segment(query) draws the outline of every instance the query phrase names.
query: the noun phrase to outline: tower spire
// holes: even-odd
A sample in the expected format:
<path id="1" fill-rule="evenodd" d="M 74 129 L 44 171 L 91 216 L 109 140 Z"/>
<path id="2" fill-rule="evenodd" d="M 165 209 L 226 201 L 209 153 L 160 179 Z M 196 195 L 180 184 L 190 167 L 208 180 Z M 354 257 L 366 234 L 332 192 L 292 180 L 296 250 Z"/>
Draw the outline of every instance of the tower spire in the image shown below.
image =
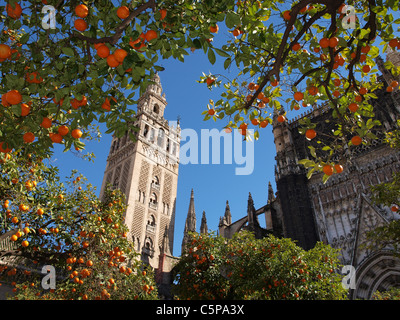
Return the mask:
<path id="1" fill-rule="evenodd" d="M 226 204 L 225 212 L 224 216 L 226 220 L 226 222 L 228 225 L 232 224 L 232 217 L 229 204 L 228 200 L 227 199 Z"/>
<path id="2" fill-rule="evenodd" d="M 208 234 L 208 229 L 206 217 L 205 211 L 203 211 L 201 223 L 200 229 L 200 233 L 206 234 L 207 232 Z"/>
<path id="3" fill-rule="evenodd" d="M 196 217 L 194 203 L 194 193 L 192 188 L 191 193 L 191 195 L 189 205 L 187 217 L 186 219 L 184 233 L 182 243 L 182 254 L 185 250 L 186 244 L 188 242 L 189 238 L 189 232 L 196 232 Z"/>

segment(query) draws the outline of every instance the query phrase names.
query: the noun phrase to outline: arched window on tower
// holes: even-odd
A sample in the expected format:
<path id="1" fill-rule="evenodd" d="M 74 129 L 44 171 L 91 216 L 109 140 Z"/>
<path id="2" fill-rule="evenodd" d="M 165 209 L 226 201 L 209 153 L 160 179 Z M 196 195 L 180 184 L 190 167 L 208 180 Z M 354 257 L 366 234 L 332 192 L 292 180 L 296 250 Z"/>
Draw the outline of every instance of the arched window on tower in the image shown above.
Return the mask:
<path id="1" fill-rule="evenodd" d="M 157 195 L 153 192 L 150 197 L 149 202 L 149 204 L 150 208 L 157 209 Z"/>
<path id="2" fill-rule="evenodd" d="M 156 114 L 158 114 L 160 109 L 158 105 L 159 104 L 155 104 L 153 107 L 153 112 Z"/>
<path id="3" fill-rule="evenodd" d="M 146 137 L 147 137 L 149 130 L 149 126 L 146 124 L 144 128 L 143 136 Z"/>
<path id="4" fill-rule="evenodd" d="M 152 181 L 151 186 L 152 187 L 159 190 L 160 188 L 159 178 L 156 176 L 155 175 Z"/>
<path id="5" fill-rule="evenodd" d="M 159 129 L 158 133 L 158 137 L 157 142 L 158 146 L 162 148 L 164 144 L 164 138 L 165 134 L 163 129 Z"/>

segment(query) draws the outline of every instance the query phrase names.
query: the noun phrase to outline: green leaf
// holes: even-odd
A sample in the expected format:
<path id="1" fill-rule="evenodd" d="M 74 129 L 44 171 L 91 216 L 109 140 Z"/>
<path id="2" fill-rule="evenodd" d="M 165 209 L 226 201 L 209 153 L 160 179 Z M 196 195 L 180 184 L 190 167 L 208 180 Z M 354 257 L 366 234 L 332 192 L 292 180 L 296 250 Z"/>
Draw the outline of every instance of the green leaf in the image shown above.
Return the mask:
<path id="1" fill-rule="evenodd" d="M 240 19 L 239 15 L 234 12 L 229 12 L 226 17 L 225 22 L 227 27 L 230 28 L 234 28 L 235 26 L 240 24 Z"/>
<path id="2" fill-rule="evenodd" d="M 74 57 L 74 52 L 72 48 L 66 47 L 64 47 L 61 49 L 63 53 L 67 56 L 72 57 Z"/>
<path id="3" fill-rule="evenodd" d="M 208 58 L 211 64 L 215 64 L 216 60 L 216 57 L 214 51 L 210 48 L 208 52 Z"/>

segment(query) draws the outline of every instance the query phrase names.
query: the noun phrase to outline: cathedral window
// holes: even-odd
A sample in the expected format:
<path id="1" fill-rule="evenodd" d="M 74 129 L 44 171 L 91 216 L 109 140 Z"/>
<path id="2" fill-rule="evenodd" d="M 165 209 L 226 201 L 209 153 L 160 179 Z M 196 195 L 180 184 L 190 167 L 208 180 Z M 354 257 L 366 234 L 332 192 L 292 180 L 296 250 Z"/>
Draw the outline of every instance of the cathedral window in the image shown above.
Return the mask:
<path id="1" fill-rule="evenodd" d="M 152 187 L 156 189 L 160 189 L 159 178 L 156 176 L 155 175 L 152 181 L 151 186 Z"/>
<path id="2" fill-rule="evenodd" d="M 144 128 L 143 136 L 146 137 L 147 137 L 148 132 L 149 130 L 149 126 L 146 124 Z"/>
<path id="3" fill-rule="evenodd" d="M 153 108 L 153 112 L 156 114 L 160 113 L 159 112 L 159 107 L 156 103 Z"/>
<path id="4" fill-rule="evenodd" d="M 166 151 L 169 152 L 170 150 L 170 139 L 167 139 Z"/>

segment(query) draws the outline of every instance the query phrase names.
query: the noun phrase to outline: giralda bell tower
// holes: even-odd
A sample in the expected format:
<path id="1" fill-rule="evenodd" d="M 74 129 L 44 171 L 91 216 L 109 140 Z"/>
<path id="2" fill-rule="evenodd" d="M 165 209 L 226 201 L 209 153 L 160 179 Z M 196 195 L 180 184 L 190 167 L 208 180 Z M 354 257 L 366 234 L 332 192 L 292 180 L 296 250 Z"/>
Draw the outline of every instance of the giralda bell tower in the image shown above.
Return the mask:
<path id="1" fill-rule="evenodd" d="M 127 135 L 121 138 L 113 137 L 105 171 L 100 196 L 102 197 L 107 184 L 111 184 L 114 188 L 118 188 L 125 193 L 128 206 L 125 216 L 125 222 L 129 229 L 129 238 L 134 242 L 135 248 L 141 255 L 141 259 L 155 269 L 159 282 L 164 282 L 163 278 L 171 269 L 174 258 L 172 253 L 173 247 L 175 215 L 179 161 L 180 127 L 178 122 L 171 124 L 164 117 L 164 111 L 167 105 L 158 74 L 156 74 L 143 95 L 139 98 L 137 108 L 137 116 L 134 126 L 139 128 L 136 142 L 132 142 Z"/>

